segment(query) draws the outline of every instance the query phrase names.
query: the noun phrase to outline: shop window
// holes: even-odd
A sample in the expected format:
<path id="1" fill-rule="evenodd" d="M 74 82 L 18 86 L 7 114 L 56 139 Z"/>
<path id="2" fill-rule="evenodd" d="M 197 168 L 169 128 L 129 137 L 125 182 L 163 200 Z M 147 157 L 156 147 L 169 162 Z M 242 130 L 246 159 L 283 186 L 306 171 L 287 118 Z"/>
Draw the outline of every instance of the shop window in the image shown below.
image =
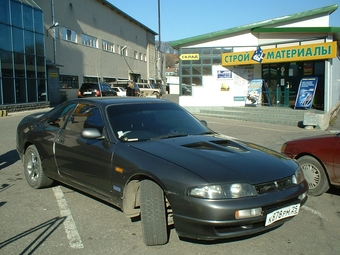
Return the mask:
<path id="1" fill-rule="evenodd" d="M 182 66 L 182 75 L 191 75 L 191 73 L 190 66 Z"/>
<path id="2" fill-rule="evenodd" d="M 306 62 L 308 63 L 304 63 L 303 70 L 303 74 L 304 76 L 308 76 L 313 75 L 313 63 L 311 62 Z"/>
<path id="3" fill-rule="evenodd" d="M 25 51 L 26 54 L 33 54 L 35 53 L 34 48 L 35 44 L 34 43 L 34 36 L 33 32 L 27 31 L 25 29 L 24 33 L 24 37 Z"/>
<path id="4" fill-rule="evenodd" d="M 10 52 L 0 52 L 1 56 L 0 58 L 1 64 L 2 77 L 13 77 L 13 73 L 12 58 L 12 53 Z"/>
<path id="5" fill-rule="evenodd" d="M 16 78 L 15 81 L 16 99 L 16 103 L 26 103 L 26 86 L 25 79 L 23 78 Z"/>
<path id="6" fill-rule="evenodd" d="M 38 91 L 37 90 L 36 80 L 34 79 L 27 79 L 27 88 L 28 98 L 28 102 L 36 102 L 38 101 L 37 98 Z"/>
<path id="7" fill-rule="evenodd" d="M 201 86 L 202 86 L 202 76 L 193 76 L 192 79 L 192 85 Z"/>
<path id="8" fill-rule="evenodd" d="M 42 34 L 35 34 L 35 45 L 36 55 L 39 56 L 44 56 L 44 38 Z"/>
<path id="9" fill-rule="evenodd" d="M 13 38 L 15 38 L 15 40 L 13 42 L 13 48 L 14 52 L 23 53 L 24 53 L 24 46 L 23 31 L 22 29 L 16 28 L 13 27 Z"/>
<path id="10" fill-rule="evenodd" d="M 192 69 L 192 75 L 202 75 L 201 70 L 201 66 L 193 66 Z"/>
<path id="11" fill-rule="evenodd" d="M 29 78 L 34 78 L 36 77 L 35 72 L 35 56 L 33 55 L 26 55 L 26 77 Z"/>
<path id="12" fill-rule="evenodd" d="M 11 34 L 10 26 L 4 25 L 0 23 L 0 35 L 1 33 L 0 40 L 0 50 L 9 51 L 11 51 L 11 46 L 12 44 L 11 37 L 12 39 Z"/>
<path id="13" fill-rule="evenodd" d="M 205 48 L 207 49 L 202 49 L 202 55 L 211 55 L 211 48 Z"/>
<path id="14" fill-rule="evenodd" d="M 202 58 L 202 64 L 211 64 L 211 58 Z"/>
<path id="15" fill-rule="evenodd" d="M 219 57 L 214 57 L 212 60 L 213 64 L 216 65 L 221 65 L 222 60 L 221 62 L 221 56 L 217 56 Z"/>
<path id="16" fill-rule="evenodd" d="M 2 81 L 2 85 L 4 101 L 4 104 L 14 104 L 15 102 L 15 96 L 14 79 L 12 78 L 3 78 Z"/>
<path id="17" fill-rule="evenodd" d="M 35 32 L 43 34 L 44 30 L 43 32 L 43 16 L 42 11 L 37 9 L 33 9 L 33 16 L 34 30 Z"/>
<path id="18" fill-rule="evenodd" d="M 22 23 L 22 11 L 21 4 L 19 2 L 15 1 L 11 1 L 11 11 L 12 25 L 18 27 L 22 28 L 23 24 Z M 1 10 L 4 10 L 4 8 L 0 7 Z M 1 2 L 5 2 L 7 1 L 3 1 Z"/>
<path id="19" fill-rule="evenodd" d="M 320 62 L 315 62 L 314 65 L 314 75 L 324 75 L 325 73 L 325 62 L 323 61 L 318 61 Z"/>
<path id="20" fill-rule="evenodd" d="M 60 74 L 59 79 L 60 84 L 60 88 L 65 89 L 78 89 L 79 87 L 79 81 L 78 76 L 70 75 L 64 75 Z"/>
<path id="21" fill-rule="evenodd" d="M 37 55 L 36 59 L 37 73 L 37 78 L 45 78 L 45 58 L 43 57 L 38 57 Z"/>
<path id="22" fill-rule="evenodd" d="M 14 53 L 14 65 L 15 77 L 25 77 L 24 58 L 24 54 L 16 53 Z"/>
<path id="23" fill-rule="evenodd" d="M 212 75 L 212 66 L 204 66 L 202 67 L 203 73 L 203 75 Z"/>
<path id="24" fill-rule="evenodd" d="M 28 30 L 33 31 L 33 10 L 30 6 L 24 5 L 23 6 L 23 22 L 25 30 Z"/>
<path id="25" fill-rule="evenodd" d="M 9 1 L 2 1 L 4 0 L 0 1 L 0 10 L 1 8 L 0 22 L 3 23 L 10 24 L 10 18 L 9 5 Z"/>
<path id="26" fill-rule="evenodd" d="M 98 77 L 83 77 L 83 82 L 86 83 L 95 83 L 100 82 L 100 78 Z"/>
<path id="27" fill-rule="evenodd" d="M 41 101 L 46 101 L 48 100 L 47 95 L 46 84 L 46 80 L 44 79 L 39 79 L 37 80 L 38 84 L 38 100 Z"/>

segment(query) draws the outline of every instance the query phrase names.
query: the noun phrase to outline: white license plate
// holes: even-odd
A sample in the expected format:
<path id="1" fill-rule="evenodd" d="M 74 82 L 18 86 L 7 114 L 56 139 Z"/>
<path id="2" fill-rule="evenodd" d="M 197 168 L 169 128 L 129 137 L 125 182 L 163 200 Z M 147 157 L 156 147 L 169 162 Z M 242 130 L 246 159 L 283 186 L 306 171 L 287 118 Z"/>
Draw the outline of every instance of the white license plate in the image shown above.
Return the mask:
<path id="1" fill-rule="evenodd" d="M 265 226 L 267 226 L 279 220 L 296 215 L 298 214 L 300 206 L 300 204 L 295 204 L 297 205 L 293 205 L 282 208 L 272 212 L 267 215 L 266 219 Z"/>
<path id="2" fill-rule="evenodd" d="M 92 92 L 84 92 L 84 94 L 92 94 Z"/>

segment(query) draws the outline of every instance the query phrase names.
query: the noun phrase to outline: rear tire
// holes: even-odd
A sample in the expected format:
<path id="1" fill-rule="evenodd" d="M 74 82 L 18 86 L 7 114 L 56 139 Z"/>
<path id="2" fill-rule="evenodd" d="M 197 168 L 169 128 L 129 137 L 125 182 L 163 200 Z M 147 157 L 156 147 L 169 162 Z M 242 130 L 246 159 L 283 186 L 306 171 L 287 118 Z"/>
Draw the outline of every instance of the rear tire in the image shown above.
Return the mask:
<path id="1" fill-rule="evenodd" d="M 30 145 L 26 150 L 24 156 L 24 174 L 27 181 L 30 186 L 36 189 L 52 186 L 53 180 L 46 176 L 43 170 L 41 165 L 41 161 L 39 153 L 37 149 L 34 145 Z"/>
<path id="2" fill-rule="evenodd" d="M 304 156 L 300 158 L 299 157 L 298 162 L 304 174 L 305 178 L 308 183 L 309 189 L 308 194 L 313 196 L 317 196 L 321 195 L 326 192 L 329 188 L 329 182 L 327 176 L 323 167 L 319 162 L 318 160 L 310 156 Z"/>
<path id="3" fill-rule="evenodd" d="M 164 193 L 160 186 L 154 182 L 150 180 L 142 180 L 140 187 L 140 199 L 141 221 L 142 228 L 143 238 L 144 243 L 148 246 L 162 245 L 168 243 L 168 238 L 167 219 L 165 201 Z"/>

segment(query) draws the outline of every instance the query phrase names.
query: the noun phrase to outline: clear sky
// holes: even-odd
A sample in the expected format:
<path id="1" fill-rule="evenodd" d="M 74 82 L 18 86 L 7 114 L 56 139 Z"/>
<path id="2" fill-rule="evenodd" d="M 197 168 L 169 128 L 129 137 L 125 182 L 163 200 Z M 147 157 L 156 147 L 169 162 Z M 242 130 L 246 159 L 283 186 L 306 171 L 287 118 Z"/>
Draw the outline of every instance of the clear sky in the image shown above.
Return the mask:
<path id="1" fill-rule="evenodd" d="M 164 0 L 160 0 L 160 28 L 161 41 L 168 42 L 217 31 L 275 18 L 336 4 L 340 7 L 340 0 L 262 0 Z M 158 0 L 107 0 L 112 4 L 141 23 L 157 33 L 159 32 L 158 21 Z M 340 27 L 340 9 L 338 9 L 330 15 L 330 26 L 336 27 Z"/>

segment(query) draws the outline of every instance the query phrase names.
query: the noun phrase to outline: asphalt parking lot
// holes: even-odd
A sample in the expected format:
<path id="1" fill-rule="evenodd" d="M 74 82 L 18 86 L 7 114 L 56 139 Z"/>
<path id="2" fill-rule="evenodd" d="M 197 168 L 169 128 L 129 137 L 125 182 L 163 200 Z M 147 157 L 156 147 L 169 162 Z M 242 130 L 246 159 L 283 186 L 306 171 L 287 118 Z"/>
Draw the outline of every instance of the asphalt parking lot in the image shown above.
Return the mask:
<path id="1" fill-rule="evenodd" d="M 133 254 L 267 254 L 340 254 L 340 242 L 339 238 L 340 220 L 340 190 L 333 188 L 328 192 L 319 197 L 310 197 L 297 216 L 282 226 L 270 232 L 246 238 L 220 241 L 213 243 L 205 243 L 179 239 L 174 229 L 171 230 L 169 243 L 163 246 L 153 247 L 145 246 L 142 239 L 140 221 L 132 221 L 124 216 L 121 212 L 112 206 L 63 185 L 56 185 L 51 188 L 36 190 L 29 187 L 24 178 L 22 165 L 15 150 L 15 136 L 17 123 L 30 112 L 21 112 L 0 118 L 0 221 L 1 225 L 0 238 L 0 254 Z M 326 133 L 329 131 L 316 130 L 307 130 L 295 127 L 227 120 L 210 117 L 204 117 L 210 127 L 215 131 L 265 146 L 275 150 L 279 151 L 283 142 L 295 138 Z"/>

